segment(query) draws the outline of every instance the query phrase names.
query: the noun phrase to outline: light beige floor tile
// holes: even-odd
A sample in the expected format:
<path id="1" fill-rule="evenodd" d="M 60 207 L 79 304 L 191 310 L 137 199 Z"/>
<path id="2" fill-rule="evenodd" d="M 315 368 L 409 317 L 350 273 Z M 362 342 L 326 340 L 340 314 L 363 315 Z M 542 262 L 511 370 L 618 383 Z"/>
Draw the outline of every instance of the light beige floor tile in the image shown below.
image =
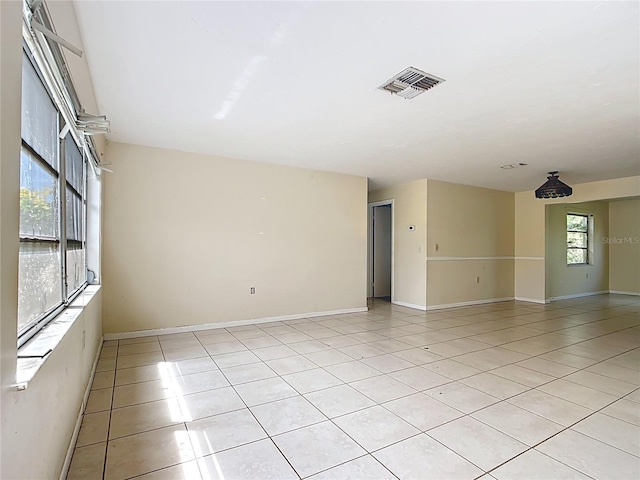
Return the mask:
<path id="1" fill-rule="evenodd" d="M 223 329 L 214 329 L 210 330 L 204 330 L 193 333 L 199 341 L 204 345 L 210 345 L 216 343 L 234 342 L 238 340 L 231 334 L 227 332 Z"/>
<path id="2" fill-rule="evenodd" d="M 219 368 L 223 368 L 244 365 L 261 362 L 259 358 L 250 351 L 243 351 L 223 354 L 217 355 L 211 356 Z"/>
<path id="3" fill-rule="evenodd" d="M 358 344 L 346 347 L 338 348 L 338 350 L 353 358 L 353 359 L 360 360 L 366 358 L 386 354 L 381 350 L 371 346 L 364 344 Z"/>
<path id="4" fill-rule="evenodd" d="M 301 477 L 306 477 L 364 455 L 366 452 L 349 437 L 331 422 L 327 421 L 275 436 L 273 440 L 284 455 Z M 312 456 L 308 452 L 313 452 Z"/>
<path id="5" fill-rule="evenodd" d="M 348 462 L 315 475 L 309 477 L 309 480 L 334 480 L 338 479 L 345 480 L 396 480 L 396 477 L 392 474 L 373 457 L 371 455 L 367 455 Z"/>
<path id="6" fill-rule="evenodd" d="M 558 379 L 550 383 L 537 387 L 537 390 L 542 391 L 583 406 L 593 410 L 597 410 L 615 401 L 617 397 L 562 379 Z"/>
<path id="7" fill-rule="evenodd" d="M 435 362 L 443 359 L 443 357 L 424 349 L 418 348 L 411 348 L 405 350 L 399 351 L 394 353 L 395 356 L 412 363 L 416 365 L 423 365 L 429 363 Z"/>
<path id="8" fill-rule="evenodd" d="M 240 396 L 249 407 L 282 399 L 299 395 L 297 391 L 286 382 L 280 378 L 276 377 L 238 385 L 235 388 Z"/>
<path id="9" fill-rule="evenodd" d="M 226 368 L 222 370 L 228 381 L 233 385 L 236 385 L 274 377 L 278 375 L 264 363 L 255 363 L 257 364 L 252 364 Z"/>
<path id="10" fill-rule="evenodd" d="M 109 429 L 110 412 L 106 411 L 90 414 L 84 414 L 76 445 L 76 447 L 81 447 L 92 444 L 106 442 Z"/>
<path id="11" fill-rule="evenodd" d="M 201 476 L 199 467 L 197 461 L 193 460 L 169 467 L 158 470 L 135 477 L 136 480 L 206 480 Z"/>
<path id="12" fill-rule="evenodd" d="M 263 361 L 271 360 L 275 360 L 281 358 L 289 357 L 298 355 L 298 352 L 289 347 L 285 345 L 278 345 L 269 347 L 254 349 L 251 351 Z"/>
<path id="13" fill-rule="evenodd" d="M 576 368 L 571 367 L 539 358 L 531 358 L 520 362 L 516 364 L 518 365 L 533 370 L 556 377 L 561 377 L 576 372 Z"/>
<path id="14" fill-rule="evenodd" d="M 327 417 L 323 414 L 306 399 L 301 396 L 284 399 L 250 408 L 252 412 L 269 435 L 273 436 L 327 420 Z"/>
<path id="15" fill-rule="evenodd" d="M 144 336 L 142 337 L 138 337 L 123 339 L 118 340 L 120 348 L 122 346 L 129 345 L 145 343 L 158 343 L 158 336 Z"/>
<path id="16" fill-rule="evenodd" d="M 205 480 L 295 480 L 299 478 L 286 460 L 278 450 L 270 439 L 262 440 L 198 459 L 198 464 Z"/>
<path id="17" fill-rule="evenodd" d="M 215 389 L 225 387 L 230 385 L 226 378 L 221 371 L 216 370 L 209 371 L 179 376 L 171 377 L 169 379 L 171 386 L 178 394 L 187 395 Z"/>
<path id="18" fill-rule="evenodd" d="M 500 399 L 484 393 L 462 384 L 455 382 L 430 389 L 424 392 L 433 398 L 465 413 L 470 413 L 498 402 Z"/>
<path id="19" fill-rule="evenodd" d="M 94 376 L 91 389 L 94 390 L 108 388 L 110 388 L 114 386 L 115 371 L 110 371 L 106 372 L 98 372 L 94 374 Z"/>
<path id="20" fill-rule="evenodd" d="M 155 401 L 177 396 L 177 394 L 171 384 L 163 380 L 156 380 L 154 381 L 130 384 L 115 387 L 113 397 L 113 408 L 118 408 Z"/>
<path id="21" fill-rule="evenodd" d="M 528 445 L 533 446 L 545 440 L 564 429 L 565 427 L 533 413 L 506 402 L 502 402 L 491 406 L 473 413 L 471 416 L 480 421 L 514 438 L 519 441 Z"/>
<path id="22" fill-rule="evenodd" d="M 277 339 L 271 336 L 262 337 L 247 339 L 243 340 L 242 342 L 247 348 L 252 349 L 256 349 L 277 346 L 281 346 L 283 343 Z"/>
<path id="23" fill-rule="evenodd" d="M 96 366 L 96 372 L 106 372 L 115 370 L 116 366 L 116 357 L 109 357 L 105 358 L 100 358 Z"/>
<path id="24" fill-rule="evenodd" d="M 423 365 L 424 368 L 454 380 L 459 380 L 482 372 L 481 370 L 455 361 L 455 360 L 446 359 Z"/>
<path id="25" fill-rule="evenodd" d="M 160 336 L 160 344 L 164 352 L 171 350 L 183 349 L 193 347 L 201 347 L 202 345 L 200 341 L 194 336 L 189 336 L 191 337 L 176 339 L 164 339 Z"/>
<path id="26" fill-rule="evenodd" d="M 351 386 L 377 403 L 382 403 L 402 397 L 416 393 L 416 390 L 386 375 L 382 375 L 350 383 Z"/>
<path id="27" fill-rule="evenodd" d="M 163 351 L 166 362 L 172 362 L 190 359 L 205 357 L 209 357 L 207 350 L 203 346 L 199 345 L 190 347 L 168 350 Z"/>
<path id="28" fill-rule="evenodd" d="M 214 361 L 209 357 L 205 357 L 201 358 L 196 358 L 177 361 L 166 362 L 166 367 L 172 376 L 182 375 L 186 375 L 208 371 L 217 370 L 218 368 Z"/>
<path id="29" fill-rule="evenodd" d="M 380 406 L 375 406 L 333 419 L 334 423 L 369 452 L 375 451 L 419 433 L 419 430 L 384 408 Z"/>
<path id="30" fill-rule="evenodd" d="M 280 375 L 284 375 L 301 371 L 317 368 L 317 365 L 300 354 L 299 356 L 288 357 L 276 360 L 268 361 L 264 363 Z"/>
<path id="31" fill-rule="evenodd" d="M 111 409 L 111 405 L 113 393 L 113 388 L 107 388 L 103 389 L 93 390 L 90 392 L 84 414 L 94 413 L 102 411 L 107 411 Z"/>
<path id="32" fill-rule="evenodd" d="M 117 347 L 118 345 L 118 340 L 105 340 L 103 343 L 103 347 Z"/>
<path id="33" fill-rule="evenodd" d="M 246 351 L 247 349 L 244 344 L 237 340 L 233 340 L 233 341 L 214 343 L 209 344 L 209 343 L 202 342 L 205 348 L 210 355 L 214 356 L 228 354 L 238 352 Z"/>
<path id="34" fill-rule="evenodd" d="M 634 402 L 624 399 L 622 399 L 603 409 L 602 413 L 610 416 L 633 424 L 640 427 L 640 405 Z"/>
<path id="35" fill-rule="evenodd" d="M 501 466 L 491 472 L 492 476 L 499 480 L 588 480 L 592 478 L 577 471 L 562 463 L 535 450 L 530 450 Z"/>
<path id="36" fill-rule="evenodd" d="M 488 372 L 483 373 L 460 380 L 461 383 L 501 399 L 505 399 L 523 392 L 529 389 L 529 387 L 523 385 L 501 377 Z"/>
<path id="37" fill-rule="evenodd" d="M 194 333 L 192 332 L 179 332 L 181 333 L 176 333 L 160 335 L 158 336 L 158 340 L 161 342 L 175 340 L 190 339 L 194 338 Z"/>
<path id="38" fill-rule="evenodd" d="M 565 426 L 569 426 L 593 413 L 593 410 L 584 407 L 552 395 L 536 390 L 532 390 L 506 400 L 510 403 Z"/>
<path id="39" fill-rule="evenodd" d="M 69 480 L 102 480 L 104 467 L 106 448 L 106 442 L 75 448 L 72 459 L 66 479 Z"/>
<path id="40" fill-rule="evenodd" d="M 626 396 L 625 399 L 631 401 L 638 403 L 640 403 L 640 389 L 638 389 Z"/>
<path id="41" fill-rule="evenodd" d="M 116 372 L 115 381 L 115 385 L 119 386 L 142 382 L 157 380 L 161 379 L 161 372 L 164 367 L 157 365 L 149 365 L 138 367 L 119 369 Z"/>
<path id="42" fill-rule="evenodd" d="M 409 349 L 413 349 L 413 346 L 398 340 L 391 338 L 386 339 L 372 342 L 368 344 L 373 347 L 381 350 L 388 353 L 392 353 Z"/>
<path id="43" fill-rule="evenodd" d="M 121 345 L 118 349 L 118 355 L 131 355 L 136 354 L 157 352 L 161 352 L 161 348 L 159 342 L 155 341 L 152 342 L 140 343 L 129 345 Z"/>
<path id="44" fill-rule="evenodd" d="M 144 353 L 128 355 L 118 355 L 117 360 L 117 369 L 135 367 L 147 365 L 153 365 L 164 362 L 164 357 L 162 352 L 150 352 L 148 353 Z"/>
<path id="45" fill-rule="evenodd" d="M 304 394 L 342 384 L 343 382 L 323 369 L 318 368 L 313 370 L 308 370 L 282 376 L 282 378 L 300 393 Z"/>
<path id="46" fill-rule="evenodd" d="M 344 382 L 348 383 L 376 376 L 381 375 L 381 372 L 359 361 L 355 360 L 325 367 L 326 370 Z"/>
<path id="47" fill-rule="evenodd" d="M 464 417 L 428 431 L 428 435 L 435 439 L 486 471 L 491 469 L 525 451 L 528 446 L 470 417 Z"/>
<path id="48" fill-rule="evenodd" d="M 596 413 L 573 426 L 572 429 L 576 431 L 631 454 L 640 457 L 640 427 L 618 419 L 600 413 Z"/>
<path id="49" fill-rule="evenodd" d="M 414 367 L 412 363 L 395 356 L 392 354 L 385 354 L 383 355 L 375 356 L 362 359 L 361 362 L 383 373 L 388 373 L 409 368 Z"/>
<path id="50" fill-rule="evenodd" d="M 414 426 L 423 431 L 431 429 L 465 415 L 463 413 L 450 407 L 449 406 L 434 399 L 423 393 L 418 393 L 382 404 L 387 409 Z"/>
<path id="51" fill-rule="evenodd" d="M 266 433 L 247 408 L 204 418 L 186 424 L 196 457 L 200 457 L 256 441 L 267 437 Z"/>
<path id="52" fill-rule="evenodd" d="M 309 340 L 307 341 L 297 342 L 289 345 L 291 349 L 300 354 L 306 354 L 328 350 L 332 347 L 322 341 L 318 340 Z"/>
<path id="53" fill-rule="evenodd" d="M 328 417 L 332 418 L 366 408 L 375 405 L 375 402 L 353 388 L 347 385 L 341 385 L 306 394 L 305 397 L 323 413 Z"/>
<path id="54" fill-rule="evenodd" d="M 233 387 L 224 387 L 217 389 L 183 396 L 178 398 L 180 410 L 184 421 L 194 421 L 206 417 L 220 414 L 240 409 L 245 408 L 245 404 L 235 391 Z"/>
<path id="55" fill-rule="evenodd" d="M 465 354 L 455 358 L 456 361 L 466 364 L 475 368 L 479 368 L 484 370 L 491 369 L 521 361 L 527 358 L 527 355 L 505 349 L 498 347 L 495 347 L 484 350 Z"/>
<path id="56" fill-rule="evenodd" d="M 276 334 L 272 334 L 277 340 L 284 344 L 291 346 L 291 344 L 310 340 L 314 340 L 311 337 L 301 332 L 293 331 L 295 332 L 288 333 Z"/>
<path id="57" fill-rule="evenodd" d="M 341 352 L 334 349 L 325 350 L 306 354 L 304 356 L 320 367 L 324 367 L 338 364 L 346 362 L 352 361 L 351 357 Z"/>
<path id="58" fill-rule="evenodd" d="M 575 368 L 582 369 L 591 366 L 598 361 L 566 353 L 559 352 L 553 351 L 540 356 L 542 359 L 558 363 Z"/>
<path id="59" fill-rule="evenodd" d="M 454 452 L 425 434 L 420 434 L 375 452 L 373 456 L 401 480 L 409 479 L 422 480 L 466 480 L 475 478 L 482 475 L 483 471 Z"/>
<path id="60" fill-rule="evenodd" d="M 118 349 L 117 345 L 111 346 L 105 346 L 103 345 L 100 352 L 100 358 L 112 358 L 117 356 Z"/>
<path id="61" fill-rule="evenodd" d="M 150 472 L 191 460 L 195 459 L 187 431 L 183 425 L 172 426 L 112 440 L 108 443 L 105 476 L 105 480 L 119 480 Z"/>
<path id="62" fill-rule="evenodd" d="M 490 371 L 490 373 L 530 387 L 535 387 L 555 380 L 555 377 L 533 370 L 517 365 L 507 365 Z"/>
<path id="63" fill-rule="evenodd" d="M 640 371 L 627 368 L 608 362 L 603 362 L 587 368 L 586 371 L 587 371 L 614 378 L 640 387 Z"/>
<path id="64" fill-rule="evenodd" d="M 637 388 L 635 385 L 612 378 L 584 370 L 582 370 L 563 378 L 566 380 L 575 383 L 606 393 L 617 396 L 623 396 L 631 392 Z"/>
<path id="65" fill-rule="evenodd" d="M 180 404 L 176 398 L 171 398 L 162 400 L 119 408 L 112 410 L 111 415 L 111 421 L 109 431 L 109 438 L 112 439 L 143 432 L 176 424 L 185 421 L 184 415 L 180 408 Z"/>
<path id="66" fill-rule="evenodd" d="M 548 440 L 535 449 L 587 475 L 600 480 L 606 480 L 633 479 L 640 478 L 640 462 L 638 458 L 625 452 L 569 429 Z"/>
<path id="67" fill-rule="evenodd" d="M 448 378 L 418 366 L 390 373 L 389 376 L 419 391 L 425 390 L 431 388 L 451 382 L 451 379 Z"/>

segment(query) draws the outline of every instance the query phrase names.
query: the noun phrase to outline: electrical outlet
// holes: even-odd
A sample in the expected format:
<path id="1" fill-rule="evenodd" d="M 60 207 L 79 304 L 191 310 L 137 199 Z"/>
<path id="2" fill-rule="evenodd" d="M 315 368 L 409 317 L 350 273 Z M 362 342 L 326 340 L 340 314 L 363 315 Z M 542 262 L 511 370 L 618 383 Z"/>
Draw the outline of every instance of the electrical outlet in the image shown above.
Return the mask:
<path id="1" fill-rule="evenodd" d="M 476 283 L 479 284 L 480 282 L 480 278 L 478 275 L 476 278 Z"/>
<path id="2" fill-rule="evenodd" d="M 255 287 L 250 287 L 250 294 L 255 294 Z"/>
<path id="3" fill-rule="evenodd" d="M 435 244 L 434 247 L 434 249 L 436 252 L 439 251 L 439 244 Z"/>

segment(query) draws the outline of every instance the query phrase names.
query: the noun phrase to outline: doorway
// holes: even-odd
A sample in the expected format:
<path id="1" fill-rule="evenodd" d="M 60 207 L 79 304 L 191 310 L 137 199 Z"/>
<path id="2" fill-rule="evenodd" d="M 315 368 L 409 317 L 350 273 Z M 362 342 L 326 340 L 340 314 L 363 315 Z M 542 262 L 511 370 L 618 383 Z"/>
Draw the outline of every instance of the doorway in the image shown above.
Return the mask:
<path id="1" fill-rule="evenodd" d="M 391 302 L 393 297 L 393 200 L 369 203 L 369 243 L 368 294 L 370 298 L 382 299 Z"/>

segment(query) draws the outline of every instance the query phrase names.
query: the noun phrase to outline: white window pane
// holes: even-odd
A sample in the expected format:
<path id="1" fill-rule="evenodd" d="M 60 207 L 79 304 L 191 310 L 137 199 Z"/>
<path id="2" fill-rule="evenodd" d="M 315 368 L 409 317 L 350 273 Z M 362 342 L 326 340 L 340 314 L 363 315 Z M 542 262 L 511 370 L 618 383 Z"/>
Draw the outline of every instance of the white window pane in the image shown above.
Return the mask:
<path id="1" fill-rule="evenodd" d="M 20 236 L 51 237 L 58 237 L 58 187 L 56 179 L 49 171 L 45 170 L 40 162 L 32 157 L 22 150 L 20 161 Z"/>
<path id="2" fill-rule="evenodd" d="M 83 164 L 83 156 L 70 134 L 65 139 L 65 150 L 66 172 L 66 180 L 78 193 L 83 194 L 84 187 Z"/>
<path id="3" fill-rule="evenodd" d="M 71 294 L 81 286 L 85 282 L 86 278 L 85 255 L 85 251 L 81 245 L 68 245 L 66 254 L 67 262 L 67 281 L 69 294 Z"/>
<path id="4" fill-rule="evenodd" d="M 62 300 L 61 287 L 61 270 L 59 245 L 54 243 L 21 242 L 19 251 L 18 300 L 18 331 L 36 319 L 43 313 L 60 304 Z"/>
<path id="5" fill-rule="evenodd" d="M 587 264 L 587 249 L 575 249 L 569 248 L 567 251 L 567 263 L 571 265 L 572 264 Z"/>
<path id="6" fill-rule="evenodd" d="M 67 240 L 75 240 L 82 241 L 82 221 L 83 217 L 82 212 L 82 199 L 69 189 L 67 189 L 66 196 L 66 222 Z"/>
<path id="7" fill-rule="evenodd" d="M 23 54 L 22 83 L 22 121 L 21 125 L 22 137 L 27 144 L 55 169 L 59 171 L 57 154 L 58 134 L 58 112 L 26 54 Z"/>
<path id="8" fill-rule="evenodd" d="M 567 232 L 567 247 L 574 247 L 587 248 L 587 233 L 571 232 Z"/>
<path id="9" fill-rule="evenodd" d="M 580 215 L 567 215 L 567 230 L 576 231 L 586 232 L 588 225 L 588 217 Z"/>

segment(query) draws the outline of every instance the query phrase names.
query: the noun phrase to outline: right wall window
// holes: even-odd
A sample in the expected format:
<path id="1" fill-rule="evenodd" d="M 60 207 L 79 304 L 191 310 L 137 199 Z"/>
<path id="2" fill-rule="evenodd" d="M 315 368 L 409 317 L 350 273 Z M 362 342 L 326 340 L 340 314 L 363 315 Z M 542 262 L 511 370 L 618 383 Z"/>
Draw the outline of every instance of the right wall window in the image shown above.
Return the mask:
<path id="1" fill-rule="evenodd" d="M 589 264 L 589 215 L 567 214 L 566 218 L 567 228 L 567 265 L 584 265 Z"/>

